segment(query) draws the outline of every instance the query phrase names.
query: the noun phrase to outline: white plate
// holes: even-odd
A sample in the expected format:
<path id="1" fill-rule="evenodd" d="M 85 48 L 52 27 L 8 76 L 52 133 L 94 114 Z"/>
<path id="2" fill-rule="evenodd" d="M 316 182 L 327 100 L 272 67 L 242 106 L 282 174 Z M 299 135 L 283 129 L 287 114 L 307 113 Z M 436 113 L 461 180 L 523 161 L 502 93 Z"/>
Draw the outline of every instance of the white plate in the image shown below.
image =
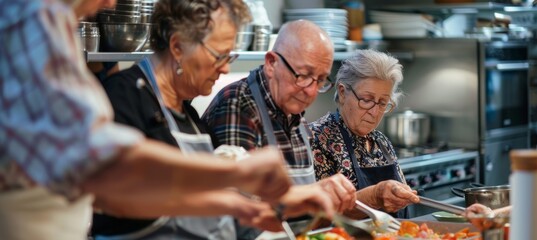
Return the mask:
<path id="1" fill-rule="evenodd" d="M 337 15 L 346 15 L 347 11 L 343 9 L 331 8 L 305 8 L 303 9 L 285 9 L 284 8 L 283 13 L 287 15 L 320 15 L 327 14 L 331 13 Z"/>
<path id="2" fill-rule="evenodd" d="M 427 36 L 428 32 L 428 30 L 424 28 L 383 28 L 381 29 L 383 37 L 398 38 L 423 38 Z"/>
<path id="3" fill-rule="evenodd" d="M 420 21 L 427 20 L 423 15 L 419 14 L 397 13 L 390 13 L 375 11 L 371 11 L 369 16 L 373 22 L 389 22 L 410 21 Z"/>
<path id="4" fill-rule="evenodd" d="M 421 29 L 434 30 L 437 28 L 436 25 L 425 22 L 395 22 L 391 23 L 381 23 L 381 29 Z"/>
<path id="5" fill-rule="evenodd" d="M 313 22 L 318 25 L 323 25 L 331 27 L 333 26 L 340 27 L 347 27 L 348 25 L 349 24 L 345 21 L 338 21 L 322 20 L 324 21 L 318 20 L 313 20 L 306 18 L 285 18 L 284 21 L 288 21 L 303 20 L 307 20 Z"/>
<path id="6" fill-rule="evenodd" d="M 338 15 L 334 16 L 334 15 L 313 16 L 293 15 L 286 15 L 285 14 L 284 19 L 292 20 L 305 19 L 312 21 L 329 21 L 339 23 L 347 23 L 347 17 L 344 15 Z"/>

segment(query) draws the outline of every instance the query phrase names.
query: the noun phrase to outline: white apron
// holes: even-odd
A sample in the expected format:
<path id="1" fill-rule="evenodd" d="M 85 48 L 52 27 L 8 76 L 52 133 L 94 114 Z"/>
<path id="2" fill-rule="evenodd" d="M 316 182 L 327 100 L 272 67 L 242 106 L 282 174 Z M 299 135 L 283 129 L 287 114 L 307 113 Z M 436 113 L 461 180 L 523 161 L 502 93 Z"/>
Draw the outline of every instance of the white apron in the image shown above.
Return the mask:
<path id="1" fill-rule="evenodd" d="M 230 216 L 223 216 L 219 217 L 161 217 L 150 226 L 136 232 L 118 236 L 96 236 L 94 240 L 120 240 L 149 239 L 154 240 L 159 239 L 202 239 L 219 240 L 236 239 L 236 233 L 234 225 L 234 219 Z M 177 142 L 182 152 L 186 153 L 203 152 L 207 152 L 212 153 L 214 150 L 211 139 L 209 135 L 200 133 L 197 127 L 187 113 L 188 120 L 192 123 L 192 127 L 196 130 L 197 134 L 188 134 L 180 131 L 171 113 L 165 106 L 154 76 L 151 64 L 146 57 L 139 63 L 139 66 L 147 77 L 154 92 L 170 129 L 171 133 Z"/>
<path id="2" fill-rule="evenodd" d="M 0 193 L 0 239 L 4 240 L 31 240 L 35 239 L 46 240 L 50 239 L 55 240 L 78 240 L 87 239 L 87 234 L 91 218 L 93 197 L 89 195 L 85 195 L 70 203 L 64 196 L 51 193 L 47 189 L 40 187 L 33 188 Z"/>

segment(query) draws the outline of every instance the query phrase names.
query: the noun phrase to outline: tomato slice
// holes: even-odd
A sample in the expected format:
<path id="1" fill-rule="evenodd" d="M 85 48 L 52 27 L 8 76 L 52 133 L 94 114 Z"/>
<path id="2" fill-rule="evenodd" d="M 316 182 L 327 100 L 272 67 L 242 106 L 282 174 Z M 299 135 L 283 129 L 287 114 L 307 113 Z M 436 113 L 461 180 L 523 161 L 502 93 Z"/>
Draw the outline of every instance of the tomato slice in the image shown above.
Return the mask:
<path id="1" fill-rule="evenodd" d="M 420 230 L 420 226 L 415 223 L 408 221 L 402 221 L 401 224 L 400 228 L 398 232 L 398 235 L 402 236 L 403 235 L 408 234 L 406 235 L 416 236 Z"/>

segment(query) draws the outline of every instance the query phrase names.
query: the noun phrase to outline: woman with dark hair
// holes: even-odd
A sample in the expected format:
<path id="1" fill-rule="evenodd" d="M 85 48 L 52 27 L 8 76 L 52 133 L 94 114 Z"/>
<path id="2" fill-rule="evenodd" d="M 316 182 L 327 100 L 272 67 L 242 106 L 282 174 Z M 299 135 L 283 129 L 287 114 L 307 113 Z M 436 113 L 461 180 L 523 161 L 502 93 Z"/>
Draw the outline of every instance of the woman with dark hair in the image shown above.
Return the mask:
<path id="1" fill-rule="evenodd" d="M 209 95 L 215 82 L 221 74 L 228 74 L 230 65 L 239 55 L 229 53 L 234 47 L 237 29 L 251 19 L 247 7 L 242 0 L 161 0 L 156 3 L 152 18 L 153 26 L 151 32 L 150 43 L 154 53 L 150 58 L 146 58 L 137 64 L 106 79 L 102 82 L 114 109 L 116 121 L 139 129 L 149 138 L 158 140 L 180 148 L 186 154 L 198 152 L 213 152 L 215 142 L 210 133 L 210 129 L 202 122 L 190 102 L 193 98 L 202 95 Z M 255 218 L 273 212 L 271 207 L 268 203 L 250 199 L 233 190 L 226 189 L 193 195 L 185 200 L 188 204 L 206 210 L 195 217 L 162 217 L 158 219 L 128 219 L 108 214 L 95 214 L 92 230 L 95 239 L 237 239 L 233 216 L 237 217 L 241 222 L 253 224 L 264 220 Z M 305 192 L 298 188 L 293 187 L 280 201 L 287 206 L 285 214 L 304 213 L 305 209 L 314 210 L 322 206 L 330 212 L 331 204 L 329 198 L 320 194 L 322 190 Z M 128 213 L 144 211 L 146 209 L 127 209 Z M 170 204 L 182 204 L 179 202 L 163 202 L 163 206 Z"/>

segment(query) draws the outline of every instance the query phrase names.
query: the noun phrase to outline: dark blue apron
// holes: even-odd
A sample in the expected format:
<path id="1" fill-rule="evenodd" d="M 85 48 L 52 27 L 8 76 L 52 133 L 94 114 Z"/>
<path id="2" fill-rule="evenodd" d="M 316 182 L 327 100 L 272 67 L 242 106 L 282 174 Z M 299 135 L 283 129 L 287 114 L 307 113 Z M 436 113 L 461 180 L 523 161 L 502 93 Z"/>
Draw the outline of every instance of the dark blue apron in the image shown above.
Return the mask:
<path id="1" fill-rule="evenodd" d="M 364 168 L 360 167 L 359 163 L 354 153 L 354 150 L 352 146 L 352 140 L 347 130 L 343 126 L 339 124 L 340 115 L 338 110 L 335 115 L 336 121 L 337 122 L 347 150 L 352 161 L 353 169 L 357 179 L 357 184 L 355 187 L 358 189 L 362 189 L 369 186 L 374 185 L 382 181 L 389 180 L 396 180 L 400 182 L 404 183 L 400 177 L 394 160 L 389 153 L 385 146 L 377 141 L 376 142 L 383 154 L 383 156 L 392 164 L 387 165 L 374 167 Z M 397 218 L 408 218 L 408 209 L 404 208 L 394 213 L 389 213 L 393 216 Z"/>
<path id="2" fill-rule="evenodd" d="M 307 150 L 308 158 L 309 159 L 300 161 L 300 165 L 306 167 L 300 168 L 294 168 L 288 167 L 287 170 L 288 174 L 296 185 L 300 185 L 311 184 L 316 182 L 313 164 L 313 155 L 311 150 L 307 124 L 304 118 L 302 116 L 299 127 L 299 131 Z M 261 120 L 265 134 L 269 145 L 278 147 L 278 143 L 275 136 L 271 119 L 268 114 L 268 109 L 261 93 L 259 84 L 255 78 L 255 74 L 260 74 L 254 70 L 255 71 L 251 71 L 247 79 L 255 101 L 258 106 L 258 111 L 261 117 Z"/>

